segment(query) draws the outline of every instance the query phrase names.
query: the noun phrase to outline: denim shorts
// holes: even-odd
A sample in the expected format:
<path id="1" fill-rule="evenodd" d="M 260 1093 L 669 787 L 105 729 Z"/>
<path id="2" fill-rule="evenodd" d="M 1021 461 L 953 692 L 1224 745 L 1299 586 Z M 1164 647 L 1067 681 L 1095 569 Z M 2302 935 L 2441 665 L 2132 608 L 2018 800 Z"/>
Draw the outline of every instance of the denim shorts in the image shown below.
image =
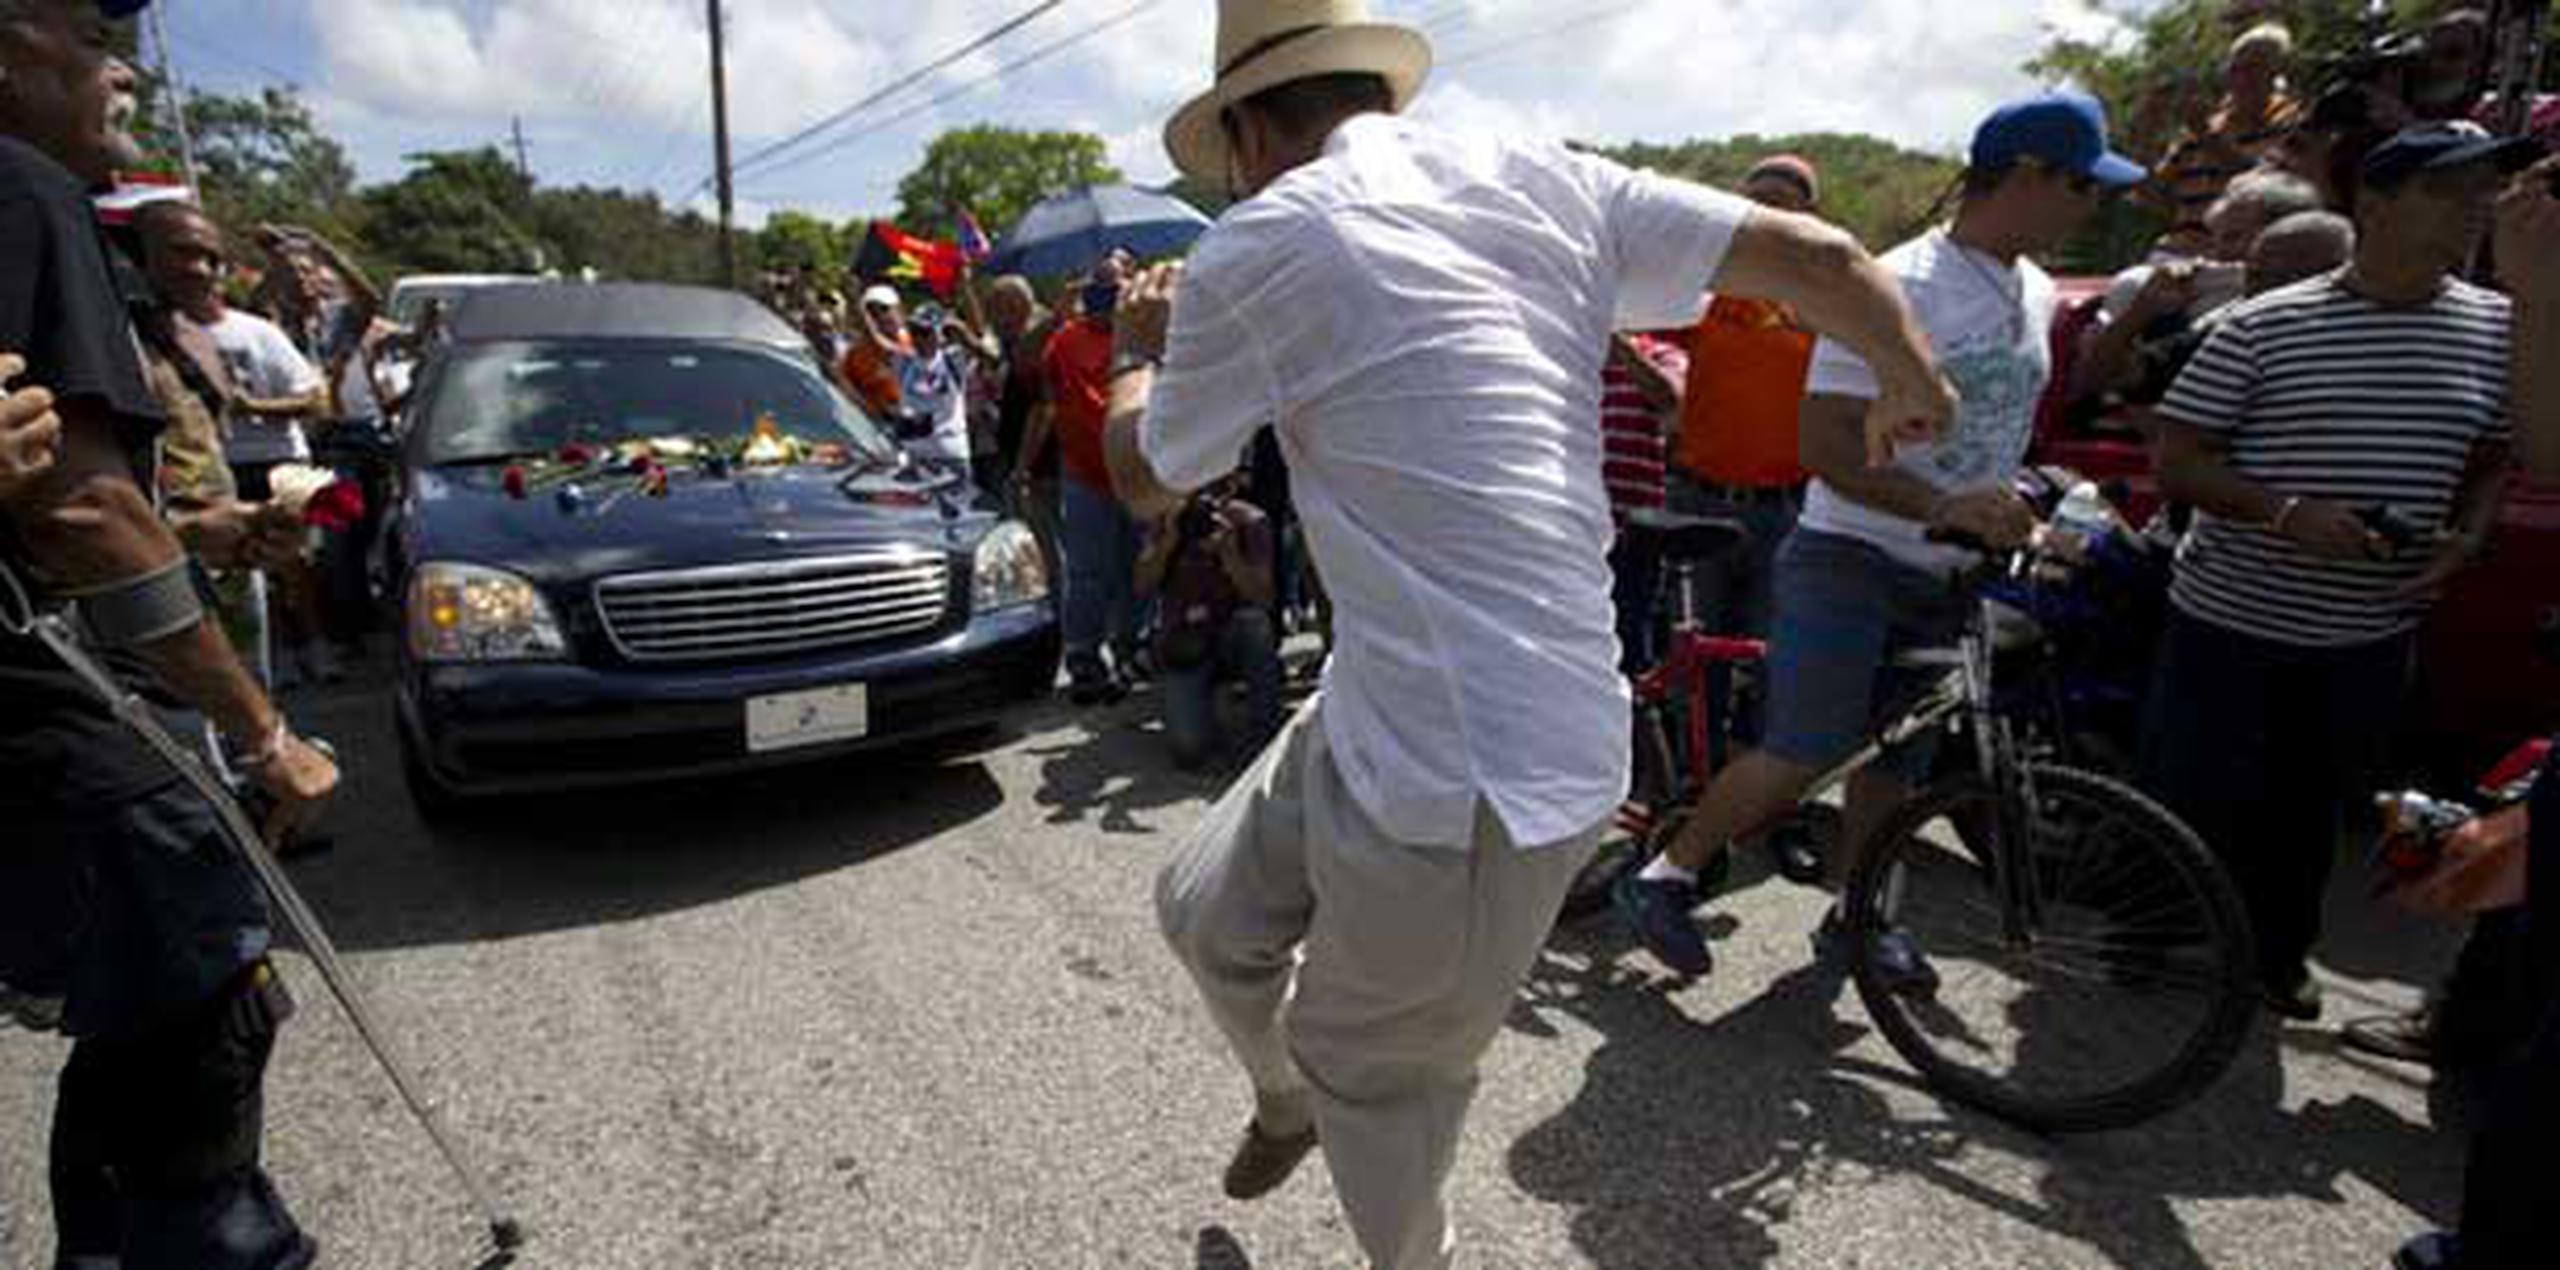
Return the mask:
<path id="1" fill-rule="evenodd" d="M 1904 707 L 1941 672 L 1897 669 L 1893 659 L 1908 649 L 1952 646 L 1962 633 L 1972 600 L 1955 592 L 1946 576 L 1896 561 L 1871 544 L 1843 536 L 1799 528 L 1779 547 L 1773 569 L 1773 620 L 1766 672 L 1768 704 L 1762 748 L 1782 760 L 1822 770 L 1850 756 L 1874 734 L 1883 712 Z M 1882 758 L 1882 769 L 1916 786 L 1926 778 L 1934 738 L 1924 734 Z"/>

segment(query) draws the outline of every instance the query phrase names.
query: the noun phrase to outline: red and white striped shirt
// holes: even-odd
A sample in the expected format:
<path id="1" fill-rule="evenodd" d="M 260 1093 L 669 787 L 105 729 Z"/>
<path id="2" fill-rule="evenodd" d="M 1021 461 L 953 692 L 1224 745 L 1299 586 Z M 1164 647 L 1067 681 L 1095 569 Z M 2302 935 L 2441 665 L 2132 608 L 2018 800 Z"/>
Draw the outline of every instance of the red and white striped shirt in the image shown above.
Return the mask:
<path id="1" fill-rule="evenodd" d="M 1666 504 L 1666 476 L 1670 439 L 1678 409 L 1658 409 L 1648 400 L 1633 375 L 1613 358 L 1603 368 L 1601 422 L 1604 446 L 1604 476 L 1613 515 L 1620 518 L 1633 509 L 1661 509 Z M 1627 337 L 1639 354 L 1677 386 L 1687 379 L 1687 354 L 1676 345 L 1643 334 Z"/>

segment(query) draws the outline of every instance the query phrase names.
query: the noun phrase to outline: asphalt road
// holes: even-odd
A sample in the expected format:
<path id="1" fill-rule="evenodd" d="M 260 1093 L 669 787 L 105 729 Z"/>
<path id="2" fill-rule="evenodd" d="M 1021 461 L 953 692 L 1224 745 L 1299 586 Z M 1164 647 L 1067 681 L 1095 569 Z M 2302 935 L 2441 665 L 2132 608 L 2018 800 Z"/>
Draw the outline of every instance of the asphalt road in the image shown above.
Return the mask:
<path id="1" fill-rule="evenodd" d="M 1224 1201 L 1215 1178 L 1247 1112 L 1246 1091 L 1153 930 L 1148 884 L 1215 787 L 1169 770 L 1144 697 L 1102 712 L 1034 711 L 1016 738 L 981 756 L 859 759 L 742 780 L 517 804 L 470 828 L 430 834 L 406 804 L 380 690 L 348 685 L 302 698 L 298 718 L 343 744 L 351 779 L 335 852 L 294 866 L 389 1027 L 535 1235 L 520 1265 L 549 1268 L 672 1267 L 1350 1267 L 1358 1264 L 1319 1162 L 1260 1204 Z M 2380 1265 L 2402 1235 L 2454 1216 L 2459 1135 L 2432 1127 L 2429 1090 L 2408 1071 L 2343 1054 L 2317 1029 L 2260 1030 L 2237 1069 L 2202 1103 L 2140 1131 L 2044 1141 L 1933 1100 L 1875 1034 L 1851 991 L 1804 967 L 1816 894 L 1768 879 L 1719 904 L 1718 973 L 1676 985 L 1607 921 L 1561 934 L 1492 1052 L 1455 1183 L 1462 1236 L 1479 1266 L 1537 1268 L 2119 1266 L 2329 1270 Z M 463 1267 L 482 1252 L 472 1215 L 304 961 L 287 967 L 302 1004 L 270 1080 L 270 1163 L 334 1267 Z M 51 1252 L 41 1162 L 56 1042 L 0 1031 L 0 1267 L 41 1267 Z M 2327 982 L 2332 1018 L 2405 1004 L 2449 955 L 2444 934 L 2366 907 L 2342 884 Z"/>

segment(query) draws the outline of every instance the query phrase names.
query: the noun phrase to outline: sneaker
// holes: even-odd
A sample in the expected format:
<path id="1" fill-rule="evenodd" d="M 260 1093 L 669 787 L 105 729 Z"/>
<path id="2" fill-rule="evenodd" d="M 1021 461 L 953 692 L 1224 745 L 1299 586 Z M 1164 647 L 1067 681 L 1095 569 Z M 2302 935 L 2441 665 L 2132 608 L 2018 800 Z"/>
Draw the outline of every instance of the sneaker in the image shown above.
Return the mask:
<path id="1" fill-rule="evenodd" d="M 1690 914 L 1701 898 L 1698 886 L 1674 879 L 1647 880 L 1632 870 L 1621 875 L 1612 888 L 1613 901 L 1641 941 L 1667 968 L 1692 979 L 1709 973 L 1713 962 L 1704 937 Z"/>
<path id="2" fill-rule="evenodd" d="M 1317 1131 L 1311 1126 L 1299 1134 L 1287 1137 L 1266 1137 L 1257 1121 L 1249 1122 L 1223 1177 L 1224 1194 L 1236 1200 L 1254 1200 L 1280 1187 L 1317 1144 Z"/>
<path id="3" fill-rule="evenodd" d="M 2407 1013 L 2350 1020 L 2340 1028 L 2340 1042 L 2347 1048 L 2378 1057 L 2433 1067 L 2436 1055 L 2435 1021 L 2432 1009 L 2422 1006 Z"/>
<path id="4" fill-rule="evenodd" d="M 1906 928 L 1889 927 L 1876 936 L 1871 950 L 1872 961 L 1890 990 L 1905 995 L 1927 995 L 1937 990 L 1941 979 Z M 1844 970 L 1850 966 L 1850 935 L 1839 907 L 1828 910 L 1822 922 L 1810 938 L 1814 954 L 1821 964 Z"/>

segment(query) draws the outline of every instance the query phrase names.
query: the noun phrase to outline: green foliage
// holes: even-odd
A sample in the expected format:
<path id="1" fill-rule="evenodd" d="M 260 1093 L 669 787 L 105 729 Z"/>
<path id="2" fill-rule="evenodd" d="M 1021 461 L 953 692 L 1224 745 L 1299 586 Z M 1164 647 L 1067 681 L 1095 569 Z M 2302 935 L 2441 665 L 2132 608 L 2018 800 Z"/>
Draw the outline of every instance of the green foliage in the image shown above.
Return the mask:
<path id="1" fill-rule="evenodd" d="M 238 225 L 290 220 L 341 237 L 348 231 L 356 173 L 342 146 L 318 132 L 307 108 L 288 90 L 268 88 L 256 100 L 190 93 L 186 110 L 207 206 L 219 220 Z"/>
<path id="2" fill-rule="evenodd" d="M 2106 104 L 2119 149 L 2144 161 L 2158 158 L 2174 144 L 2191 116 L 2209 110 L 2221 91 L 2222 70 L 2231 41 L 2270 8 L 2291 29 L 2297 45 L 2292 76 L 2298 92 L 2316 90 L 2323 67 L 2365 45 L 2376 32 L 2369 26 L 2365 0 L 2289 0 L 2277 5 L 2241 6 L 2226 0 L 2170 0 L 2143 14 L 2116 12 L 2135 34 L 2132 40 L 2104 46 L 2062 37 L 2052 39 L 2024 69 L 2050 82 L 2075 84 Z M 2426 0 L 2403 0 L 2400 6 L 2411 19 L 2427 6 Z M 2082 0 L 2095 8 L 2114 8 L 2094 0 Z"/>
<path id="3" fill-rule="evenodd" d="M 1870 135 L 1804 134 L 1769 138 L 1745 135 L 1723 140 L 1695 140 L 1669 145 L 1635 143 L 1618 147 L 1586 147 L 1617 161 L 1733 190 L 1756 162 L 1772 153 L 1794 153 L 1809 159 L 1820 172 L 1824 215 L 1876 251 L 1888 248 L 1926 228 L 1934 206 L 1960 173 L 1962 163 L 1952 158 L 1908 150 Z"/>
<path id="4" fill-rule="evenodd" d="M 758 255 L 764 268 L 791 268 L 805 275 L 833 278 L 841 274 L 846 264 L 849 247 L 848 231 L 859 234 L 857 227 L 839 227 L 817 216 L 786 209 L 771 214 L 756 238 Z"/>
<path id="5" fill-rule="evenodd" d="M 550 265 L 568 276 L 592 269 L 599 278 L 717 285 L 720 281 L 716 225 L 692 212 L 670 212 L 654 194 L 580 186 L 566 189 L 541 189 L 534 192 L 529 229 L 546 248 Z M 742 247 L 752 239 L 742 235 Z"/>
<path id="6" fill-rule="evenodd" d="M 534 210 L 532 183 L 493 146 L 469 151 L 435 152 L 409 156 L 414 166 L 400 181 L 366 190 L 358 197 L 366 210 L 360 234 L 369 253 L 407 270 L 430 272 L 521 272 L 543 268 L 548 256 L 531 231 Z"/>
<path id="7" fill-rule="evenodd" d="M 1123 174 L 1108 162 L 1105 143 L 1100 137 L 1080 132 L 1030 131 L 984 125 L 945 132 L 929 144 L 923 163 L 899 182 L 897 226 L 910 233 L 948 241 L 956 226 L 955 208 L 968 210 L 991 238 L 999 238 L 1037 202 L 1076 186 L 1119 182 Z"/>

